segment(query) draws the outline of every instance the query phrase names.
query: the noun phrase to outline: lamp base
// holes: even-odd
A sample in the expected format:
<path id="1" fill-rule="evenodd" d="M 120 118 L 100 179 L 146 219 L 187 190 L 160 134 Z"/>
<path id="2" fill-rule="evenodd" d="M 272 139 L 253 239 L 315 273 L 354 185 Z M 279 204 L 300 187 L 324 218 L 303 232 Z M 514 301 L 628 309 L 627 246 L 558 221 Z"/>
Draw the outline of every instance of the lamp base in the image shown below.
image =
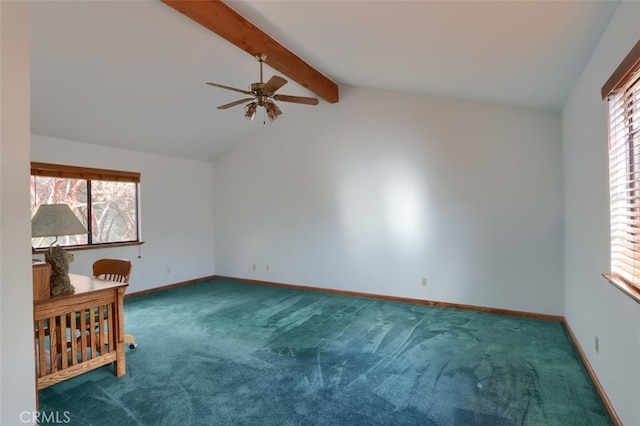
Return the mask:
<path id="1" fill-rule="evenodd" d="M 45 252 L 45 261 L 52 266 L 51 277 L 51 295 L 56 296 L 62 294 L 71 294 L 75 292 L 75 287 L 71 284 L 69 276 L 69 265 L 74 259 L 73 254 L 66 252 L 59 245 L 50 248 L 49 252 Z"/>

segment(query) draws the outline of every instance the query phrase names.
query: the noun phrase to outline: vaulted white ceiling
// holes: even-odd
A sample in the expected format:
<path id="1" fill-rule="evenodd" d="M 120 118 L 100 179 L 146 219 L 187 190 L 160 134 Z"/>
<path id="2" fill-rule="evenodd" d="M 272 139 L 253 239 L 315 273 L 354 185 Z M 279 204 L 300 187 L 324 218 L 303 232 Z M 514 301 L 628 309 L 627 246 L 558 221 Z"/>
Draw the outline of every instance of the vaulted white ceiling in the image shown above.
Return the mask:
<path id="1" fill-rule="evenodd" d="M 254 0 L 227 2 L 232 8 L 342 87 L 355 86 L 484 101 L 560 111 L 615 10 L 618 1 L 404 1 Z M 246 121 L 241 106 L 222 111 L 215 108 L 244 95 L 204 85 L 207 80 L 244 89 L 259 78 L 257 61 L 248 54 L 163 3 L 148 1 L 52 1 L 31 3 L 31 133 L 201 160 L 212 160 L 235 144 L 261 131 L 262 123 Z M 280 105 L 285 114 L 278 119 L 278 126 L 286 125 L 287 111 L 302 109 L 312 120 L 314 108 L 332 106 L 322 100 L 318 107 L 286 103 Z M 292 80 L 278 92 L 292 95 L 315 96 Z M 265 67 L 265 80 L 277 72 Z"/>

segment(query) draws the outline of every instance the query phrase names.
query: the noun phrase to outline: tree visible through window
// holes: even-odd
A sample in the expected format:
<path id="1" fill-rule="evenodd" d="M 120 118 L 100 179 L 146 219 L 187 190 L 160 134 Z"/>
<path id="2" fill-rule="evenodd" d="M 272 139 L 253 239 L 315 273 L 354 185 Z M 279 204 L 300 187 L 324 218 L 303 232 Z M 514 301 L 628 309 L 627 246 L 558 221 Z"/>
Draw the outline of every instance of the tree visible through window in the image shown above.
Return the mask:
<path id="1" fill-rule="evenodd" d="M 67 204 L 89 231 L 86 235 L 61 236 L 57 243 L 63 246 L 86 246 L 133 242 L 139 242 L 138 197 L 140 174 L 133 172 L 125 172 L 41 163 L 32 163 L 31 172 L 31 211 L 32 217 L 41 204 Z M 53 241 L 54 237 L 34 238 L 31 245 L 36 248 L 48 247 Z"/>

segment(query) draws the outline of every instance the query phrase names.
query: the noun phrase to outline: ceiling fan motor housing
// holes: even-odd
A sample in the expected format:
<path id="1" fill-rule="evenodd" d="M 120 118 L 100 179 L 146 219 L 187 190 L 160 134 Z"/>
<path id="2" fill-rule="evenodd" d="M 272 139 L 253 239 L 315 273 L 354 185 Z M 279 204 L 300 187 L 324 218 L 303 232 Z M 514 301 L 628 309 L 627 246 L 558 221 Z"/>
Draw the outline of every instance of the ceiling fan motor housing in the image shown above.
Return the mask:
<path id="1" fill-rule="evenodd" d="M 254 83 L 250 84 L 249 89 L 249 91 L 258 93 L 262 92 L 262 88 L 264 87 L 265 83 L 261 82 L 256 82 L 258 83 Z"/>

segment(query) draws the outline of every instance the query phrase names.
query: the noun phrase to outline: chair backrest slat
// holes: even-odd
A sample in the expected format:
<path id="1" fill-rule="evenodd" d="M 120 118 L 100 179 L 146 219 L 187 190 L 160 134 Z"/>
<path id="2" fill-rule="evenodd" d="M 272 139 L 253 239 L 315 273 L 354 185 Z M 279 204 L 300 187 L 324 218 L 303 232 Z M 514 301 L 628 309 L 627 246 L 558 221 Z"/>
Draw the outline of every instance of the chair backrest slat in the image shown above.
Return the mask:
<path id="1" fill-rule="evenodd" d="M 129 260 L 123 259 L 100 259 L 93 263 L 93 275 L 95 277 L 111 281 L 115 281 L 123 283 L 128 283 L 132 268 L 132 264 Z"/>

